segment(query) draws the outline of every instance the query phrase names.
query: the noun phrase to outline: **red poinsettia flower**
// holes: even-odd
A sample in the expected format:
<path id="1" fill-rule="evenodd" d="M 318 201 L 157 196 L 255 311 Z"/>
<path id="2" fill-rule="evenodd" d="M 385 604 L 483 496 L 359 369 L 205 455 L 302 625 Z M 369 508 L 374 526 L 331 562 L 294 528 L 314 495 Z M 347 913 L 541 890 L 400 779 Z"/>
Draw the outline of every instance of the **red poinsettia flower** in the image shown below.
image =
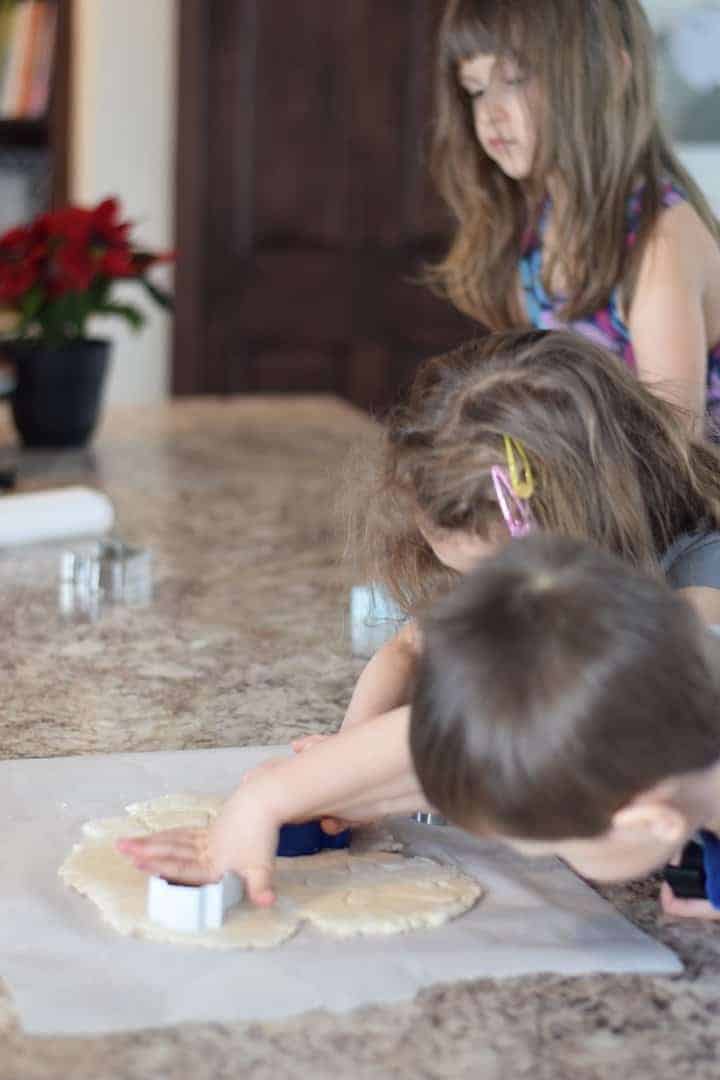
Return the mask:
<path id="1" fill-rule="evenodd" d="M 31 290 L 37 283 L 38 276 L 36 268 L 31 263 L 9 263 L 0 265 L 0 302 L 11 303 L 21 298 Z"/>
<path id="2" fill-rule="evenodd" d="M 30 230 L 26 227 L 20 227 L 7 231 L 0 239 L 0 300 L 6 303 L 12 303 L 33 288 L 37 282 L 40 272 L 39 267 L 42 260 L 42 253 L 35 244 Z"/>
<path id="3" fill-rule="evenodd" d="M 100 203 L 91 213 L 91 232 L 93 239 L 101 241 L 112 247 L 122 247 L 128 245 L 128 236 L 130 228 L 130 222 L 119 221 L 119 205 L 117 199 L 109 198 Z"/>
<path id="4" fill-rule="evenodd" d="M 86 247 L 80 244 L 65 242 L 54 252 L 51 265 L 48 269 L 48 285 L 50 293 L 55 296 L 62 295 L 68 292 L 84 292 L 89 288 L 97 274 L 97 265 L 91 254 Z"/>
<path id="5" fill-rule="evenodd" d="M 111 278 L 137 277 L 133 253 L 128 247 L 123 248 L 109 248 L 99 257 L 98 268 L 100 274 Z"/>
<path id="6" fill-rule="evenodd" d="M 0 240 L 0 302 L 16 309 L 21 317 L 20 332 L 58 340 L 85 335 L 86 320 L 96 312 L 106 312 L 113 307 L 110 297 L 111 283 L 117 279 L 132 279 L 144 284 L 153 299 L 169 307 L 170 300 L 163 291 L 144 278 L 151 265 L 172 259 L 172 253 L 155 253 L 135 248 L 130 239 L 131 223 L 123 219 L 119 201 L 109 197 L 94 207 L 65 206 L 42 214 L 30 223 L 8 231 Z M 124 303 L 114 309 L 137 326 L 142 322 L 141 312 Z M 75 297 L 69 306 L 63 299 L 71 294 Z"/>
<path id="7" fill-rule="evenodd" d="M 21 226 L 8 230 L 0 239 L 0 254 L 4 257 L 6 253 L 10 253 L 26 250 L 30 241 L 31 231 L 27 226 Z"/>

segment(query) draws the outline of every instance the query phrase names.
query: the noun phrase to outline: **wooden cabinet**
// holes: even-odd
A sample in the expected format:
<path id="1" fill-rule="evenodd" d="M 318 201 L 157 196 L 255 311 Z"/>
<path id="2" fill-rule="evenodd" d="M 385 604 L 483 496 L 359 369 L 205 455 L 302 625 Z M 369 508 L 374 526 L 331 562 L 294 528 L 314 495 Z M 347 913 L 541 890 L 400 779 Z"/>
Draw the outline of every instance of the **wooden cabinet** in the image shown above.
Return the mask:
<path id="1" fill-rule="evenodd" d="M 442 5 L 434 0 L 181 0 L 178 121 L 176 318 L 173 375 L 174 393 L 258 391 L 334 391 L 365 407 L 381 410 L 396 398 L 422 356 L 441 351 L 476 332 L 476 328 L 418 282 L 424 261 L 437 256 L 446 246 L 450 222 L 429 184 L 425 156 L 431 117 L 433 39 Z"/>

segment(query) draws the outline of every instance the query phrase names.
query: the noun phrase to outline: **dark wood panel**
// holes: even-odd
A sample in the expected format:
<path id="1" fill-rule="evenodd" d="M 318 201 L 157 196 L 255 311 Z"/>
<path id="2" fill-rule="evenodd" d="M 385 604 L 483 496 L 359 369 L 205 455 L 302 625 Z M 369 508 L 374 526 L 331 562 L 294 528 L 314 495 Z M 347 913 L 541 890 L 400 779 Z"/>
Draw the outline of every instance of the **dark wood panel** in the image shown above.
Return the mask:
<path id="1" fill-rule="evenodd" d="M 348 398 L 360 407 L 373 412 L 380 411 L 393 398 L 392 350 L 388 344 L 369 341 L 355 341 L 348 356 L 348 367 L 345 388 L 345 393 Z"/>
<path id="2" fill-rule="evenodd" d="M 175 312 L 173 322 L 173 358 L 171 386 L 174 395 L 201 393 L 217 389 L 219 375 L 212 370 L 217 353 L 208 348 L 207 317 L 207 246 L 211 201 L 209 195 L 207 138 L 209 115 L 208 105 L 210 8 L 206 0 L 182 0 L 179 11 L 177 50 L 180 76 L 178 90 L 178 140 L 175 165 L 175 232 L 178 255 L 175 268 Z"/>
<path id="3" fill-rule="evenodd" d="M 265 250 L 259 249 L 250 263 L 228 263 L 227 283 L 222 293 L 212 299 L 211 320 L 227 326 L 229 334 L 251 338 L 268 337 L 304 343 L 346 340 L 352 331 L 352 296 L 350 268 L 343 252 L 300 249 L 292 250 Z"/>
<path id="4" fill-rule="evenodd" d="M 433 120 L 433 99 L 435 78 L 434 43 L 445 5 L 435 0 L 417 0 L 415 7 L 413 53 L 415 60 L 413 67 L 413 85 L 410 97 L 412 102 L 410 122 L 415 125 L 415 167 L 412 173 L 412 184 L 408 191 L 406 206 L 406 236 L 435 245 L 439 237 L 450 236 L 451 222 L 449 213 L 437 194 L 431 179 L 428 162 Z"/>
<path id="5" fill-rule="evenodd" d="M 351 89 L 347 58 L 351 7 L 344 1 L 304 0 L 300 3 L 268 3 L 264 0 L 260 6 L 257 45 L 262 62 L 257 65 L 255 152 L 255 232 L 259 243 L 304 242 L 313 245 L 342 245 L 346 236 L 349 175 L 348 151 L 353 132 L 347 127 Z"/>
<path id="6" fill-rule="evenodd" d="M 447 349 L 476 329 L 418 282 L 424 262 L 442 250 L 448 230 L 448 218 L 428 182 L 425 158 L 432 94 L 432 39 L 442 7 L 436 0 L 319 0 L 205 0 L 182 0 L 179 138 L 179 199 L 178 323 L 175 392 L 250 390 L 334 390 L 371 409 L 382 409 L 395 399 L 422 355 Z"/>
<path id="7" fill-rule="evenodd" d="M 226 328 L 230 340 L 243 337 L 293 341 L 306 344 L 355 340 L 388 341 L 432 349 L 444 348 L 444 344 L 474 334 L 476 327 L 435 296 L 420 282 L 423 260 L 399 250 L 365 248 L 348 260 L 343 252 L 300 250 L 258 251 L 250 264 L 232 264 L 223 294 L 213 298 L 211 324 Z"/>
<path id="8" fill-rule="evenodd" d="M 74 5 L 73 0 L 58 0 L 57 25 L 48 121 L 48 136 L 51 153 L 51 201 L 54 206 L 64 205 L 70 197 L 70 164 L 72 151 L 71 142 L 71 76 L 73 60 L 73 33 Z"/>
<path id="9" fill-rule="evenodd" d="M 347 358 L 343 348 L 333 348 L 312 347 L 302 348 L 256 342 L 250 342 L 243 368 L 233 365 L 234 379 L 242 371 L 242 376 L 237 385 L 231 384 L 232 389 L 267 392 L 333 392 L 344 395 L 347 367 Z"/>
<path id="10" fill-rule="evenodd" d="M 381 323 L 376 333 L 378 337 L 388 336 L 398 344 L 418 349 L 423 355 L 445 351 L 466 338 L 476 335 L 479 331 L 477 324 L 456 312 L 443 300 L 432 294 L 420 280 L 423 260 L 411 260 L 403 266 L 393 265 L 386 273 L 382 292 L 377 299 L 376 319 Z"/>
<path id="11" fill-rule="evenodd" d="M 395 246 L 403 241 L 404 210 L 413 164 L 413 122 L 408 123 L 408 116 L 414 113 L 408 98 L 411 87 L 413 66 L 407 44 L 412 40 L 414 9 L 412 3 L 387 4 L 386 0 L 366 0 L 352 6 L 351 36 L 347 44 L 348 65 L 352 76 L 352 96 L 349 120 L 351 131 L 351 166 L 353 181 L 349 211 L 349 237 L 353 247 L 367 244 Z"/>
<path id="12" fill-rule="evenodd" d="M 205 1 L 208 8 L 209 59 L 206 71 L 208 104 L 205 154 L 208 173 L 207 246 L 214 255 L 209 267 L 211 289 L 217 276 L 222 283 L 225 258 L 247 257 L 253 243 L 257 218 L 255 176 L 259 93 L 256 87 L 259 13 L 257 0 L 235 0 L 231 3 L 219 3 L 215 0 Z"/>

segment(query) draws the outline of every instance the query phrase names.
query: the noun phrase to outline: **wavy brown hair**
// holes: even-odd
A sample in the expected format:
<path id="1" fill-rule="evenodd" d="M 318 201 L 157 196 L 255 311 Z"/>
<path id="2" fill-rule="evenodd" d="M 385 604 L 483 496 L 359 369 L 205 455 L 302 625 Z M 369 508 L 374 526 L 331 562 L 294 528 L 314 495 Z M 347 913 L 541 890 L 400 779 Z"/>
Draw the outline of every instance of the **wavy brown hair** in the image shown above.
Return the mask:
<path id="1" fill-rule="evenodd" d="M 422 534 L 459 530 L 487 540 L 506 533 L 493 488 L 491 467 L 505 464 L 504 435 L 523 444 L 536 482 L 530 505 L 539 530 L 590 541 L 635 567 L 660 576 L 659 558 L 682 533 L 720 528 L 720 450 L 690 435 L 686 412 L 655 395 L 612 354 L 572 332 L 516 331 L 489 335 L 420 365 L 406 404 L 392 412 L 379 438 L 373 463 L 368 467 L 367 449 L 362 452 L 367 481 L 355 495 L 355 522 L 352 531 L 366 578 L 382 583 L 406 611 L 412 611 L 444 590 L 455 576 L 442 567 Z"/>
<path id="2" fill-rule="evenodd" d="M 428 281 L 463 311 L 495 331 L 528 324 L 519 297 L 518 264 L 527 230 L 536 224 L 549 177 L 557 176 L 563 185 L 563 214 L 554 224 L 554 248 L 544 263 L 544 286 L 552 295 L 551 281 L 568 282 L 563 317 L 569 321 L 605 306 L 614 288 L 620 284 L 626 306 L 630 306 L 643 253 L 662 208 L 662 186 L 669 180 L 680 186 L 706 226 L 720 240 L 719 225 L 703 195 L 672 150 L 659 122 L 654 78 L 654 42 L 648 21 L 638 0 L 449 0 L 439 33 L 436 75 L 436 114 L 431 164 L 435 180 L 456 221 L 455 237 L 444 260 L 428 270 Z M 458 64 L 480 54 L 515 56 L 538 90 L 538 150 L 530 179 L 521 182 L 508 178 L 484 152 L 475 135 L 472 102 L 458 81 Z M 629 195 L 643 184 L 642 210 L 635 244 L 626 243 L 626 208 Z"/>
<path id="3" fill-rule="evenodd" d="M 720 694 L 717 681 L 718 643 L 707 634 L 697 614 L 683 600 L 606 553 L 567 538 L 533 536 L 511 543 L 496 557 L 485 560 L 450 597 L 443 598 L 423 622 L 423 647 L 411 711 L 410 746 L 415 769 L 428 802 L 460 825 L 502 835 L 551 840 L 598 836 L 609 830 L 615 812 L 671 776 L 706 769 L 720 759 Z"/>

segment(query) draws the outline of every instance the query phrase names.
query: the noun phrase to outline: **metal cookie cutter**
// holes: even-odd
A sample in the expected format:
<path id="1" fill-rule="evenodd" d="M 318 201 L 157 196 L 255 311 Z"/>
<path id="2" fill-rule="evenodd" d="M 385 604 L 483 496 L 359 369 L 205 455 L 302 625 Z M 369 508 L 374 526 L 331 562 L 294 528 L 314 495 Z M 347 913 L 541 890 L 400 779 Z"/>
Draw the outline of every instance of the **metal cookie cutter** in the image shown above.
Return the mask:
<path id="1" fill-rule="evenodd" d="M 227 911 L 243 899 L 244 891 L 242 880 L 234 874 L 228 873 L 219 882 L 196 886 L 173 883 L 156 876 L 149 877 L 147 897 L 147 914 L 149 919 L 169 929 L 181 932 L 196 933 L 221 927 Z"/>
<path id="2" fill-rule="evenodd" d="M 63 615 L 83 614 L 97 619 L 105 603 L 118 603 L 138 607 L 147 606 L 152 598 L 152 557 L 148 550 L 128 545 L 117 537 L 96 541 L 92 541 L 62 552 L 60 563 L 59 607 Z"/>
<path id="3" fill-rule="evenodd" d="M 419 823 L 429 825 L 444 826 L 448 824 L 447 819 L 437 812 L 429 812 L 417 811 L 415 814 L 411 815 L 411 819 Z"/>

